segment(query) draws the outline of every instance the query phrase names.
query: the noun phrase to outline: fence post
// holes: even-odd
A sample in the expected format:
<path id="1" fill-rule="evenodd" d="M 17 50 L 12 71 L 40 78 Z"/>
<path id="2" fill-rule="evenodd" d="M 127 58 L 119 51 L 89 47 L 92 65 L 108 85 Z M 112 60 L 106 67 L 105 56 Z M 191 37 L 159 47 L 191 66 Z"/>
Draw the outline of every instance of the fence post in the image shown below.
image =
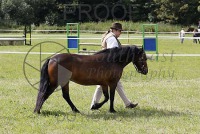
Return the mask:
<path id="1" fill-rule="evenodd" d="M 25 25 L 24 31 L 25 41 L 25 45 L 31 45 L 31 25 L 27 25 L 29 26 Z"/>

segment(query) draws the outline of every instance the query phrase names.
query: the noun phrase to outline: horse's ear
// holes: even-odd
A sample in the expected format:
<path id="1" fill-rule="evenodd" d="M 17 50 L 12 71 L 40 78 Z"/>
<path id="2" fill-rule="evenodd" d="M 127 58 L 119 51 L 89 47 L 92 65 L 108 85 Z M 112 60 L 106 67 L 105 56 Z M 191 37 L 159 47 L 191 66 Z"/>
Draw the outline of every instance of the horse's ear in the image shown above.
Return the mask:
<path id="1" fill-rule="evenodd" d="M 144 52 L 143 46 L 136 46 L 137 50 L 137 52 L 135 53 L 140 54 Z"/>
<path id="2" fill-rule="evenodd" d="M 142 47 L 141 47 L 139 52 L 142 53 L 144 52 L 144 49 L 142 44 Z"/>
<path id="3" fill-rule="evenodd" d="M 139 48 L 138 53 L 137 51 L 138 55 L 139 55 L 143 53 L 143 49 L 141 48 Z"/>
<path id="4" fill-rule="evenodd" d="M 142 45 L 142 52 L 144 52 L 144 47 Z"/>

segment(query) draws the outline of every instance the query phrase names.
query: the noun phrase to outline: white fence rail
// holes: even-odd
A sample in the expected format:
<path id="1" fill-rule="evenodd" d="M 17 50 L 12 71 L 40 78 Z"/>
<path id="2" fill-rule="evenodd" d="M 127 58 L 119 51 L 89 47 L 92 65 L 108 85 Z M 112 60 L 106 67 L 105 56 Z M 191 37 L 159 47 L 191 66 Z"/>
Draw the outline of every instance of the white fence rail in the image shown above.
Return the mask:
<path id="1" fill-rule="evenodd" d="M 58 40 L 65 40 L 67 39 L 66 34 L 66 30 L 32 30 L 32 31 L 31 39 L 34 40 L 53 39 Z M 22 38 L 23 33 L 24 30 L 9 30 L 0 29 L 0 40 L 20 40 L 24 39 Z M 130 39 L 143 39 L 142 34 L 142 32 L 134 31 L 123 31 L 123 33 L 120 37 L 119 39 L 125 40 Z M 94 33 L 94 35 L 97 36 L 92 38 L 88 35 L 82 34 L 84 35 L 80 35 L 81 37 L 76 39 L 85 40 L 89 40 L 87 39 L 96 40 L 101 40 L 101 35 L 95 33 L 103 33 L 106 31 L 98 31 L 84 30 L 80 30 L 80 33 Z M 179 34 L 179 32 L 158 32 L 158 39 L 180 39 Z M 193 32 L 185 32 L 186 34 L 186 36 L 182 38 L 189 39 L 200 39 L 200 37 L 193 37 Z M 146 36 L 149 37 L 156 37 L 150 35 L 155 34 L 155 32 L 145 32 Z M 21 35 L 16 35 L 13 33 L 11 32 L 18 32 L 22 33 Z M 44 33 L 46 32 L 53 32 L 55 33 L 50 34 Z M 2 32 L 8 32 L 13 34 L 1 33 Z M 42 34 L 39 32 L 41 32 L 45 32 Z M 59 32 L 56 35 L 55 32 Z M 70 39 L 75 39 L 73 38 L 67 38 Z M 21 37 L 20 39 L 17 37 Z M 27 38 L 25 39 L 29 39 L 31 38 Z M 64 33 L 59 33 L 62 32 Z M 200 33 L 199 31 L 198 33 Z"/>

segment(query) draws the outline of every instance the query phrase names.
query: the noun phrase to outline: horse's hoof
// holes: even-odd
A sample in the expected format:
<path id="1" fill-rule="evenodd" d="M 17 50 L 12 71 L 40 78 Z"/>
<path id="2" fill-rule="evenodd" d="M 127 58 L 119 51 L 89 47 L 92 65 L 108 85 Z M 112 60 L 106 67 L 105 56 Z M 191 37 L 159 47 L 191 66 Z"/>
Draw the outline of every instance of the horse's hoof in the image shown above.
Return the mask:
<path id="1" fill-rule="evenodd" d="M 139 104 L 137 103 L 135 104 L 131 103 L 127 106 L 125 107 L 128 108 L 134 108 Z"/>
<path id="2" fill-rule="evenodd" d="M 80 113 L 80 111 L 72 111 L 75 113 Z"/>
<path id="3" fill-rule="evenodd" d="M 115 113 L 117 112 L 113 109 L 108 111 L 111 113 Z"/>
<path id="4" fill-rule="evenodd" d="M 42 112 L 35 110 L 34 111 L 35 114 L 40 114 Z"/>
<path id="5" fill-rule="evenodd" d="M 79 113 L 81 112 L 77 109 L 73 109 L 73 112 L 75 113 Z"/>
<path id="6" fill-rule="evenodd" d="M 93 106 L 92 104 L 91 110 L 98 110 L 99 108 L 98 104 L 94 104 Z"/>

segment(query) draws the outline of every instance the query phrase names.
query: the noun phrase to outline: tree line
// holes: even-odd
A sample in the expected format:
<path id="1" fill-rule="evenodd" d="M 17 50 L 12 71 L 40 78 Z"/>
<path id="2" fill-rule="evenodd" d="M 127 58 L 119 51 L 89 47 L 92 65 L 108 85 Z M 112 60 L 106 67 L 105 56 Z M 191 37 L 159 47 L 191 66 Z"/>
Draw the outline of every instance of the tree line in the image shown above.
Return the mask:
<path id="1" fill-rule="evenodd" d="M 18 25 L 25 25 L 32 24 L 39 25 L 45 23 L 49 25 L 59 25 L 61 26 L 71 22 L 100 22 L 108 20 L 119 20 L 139 22 L 141 21 L 152 22 L 160 22 L 172 24 L 180 24 L 182 25 L 197 24 L 200 19 L 200 1 L 198 0 L 143 0 L 108 0 L 110 1 L 102 0 L 0 0 L 0 17 L 1 23 L 6 22 L 5 20 L 10 20 Z"/>

